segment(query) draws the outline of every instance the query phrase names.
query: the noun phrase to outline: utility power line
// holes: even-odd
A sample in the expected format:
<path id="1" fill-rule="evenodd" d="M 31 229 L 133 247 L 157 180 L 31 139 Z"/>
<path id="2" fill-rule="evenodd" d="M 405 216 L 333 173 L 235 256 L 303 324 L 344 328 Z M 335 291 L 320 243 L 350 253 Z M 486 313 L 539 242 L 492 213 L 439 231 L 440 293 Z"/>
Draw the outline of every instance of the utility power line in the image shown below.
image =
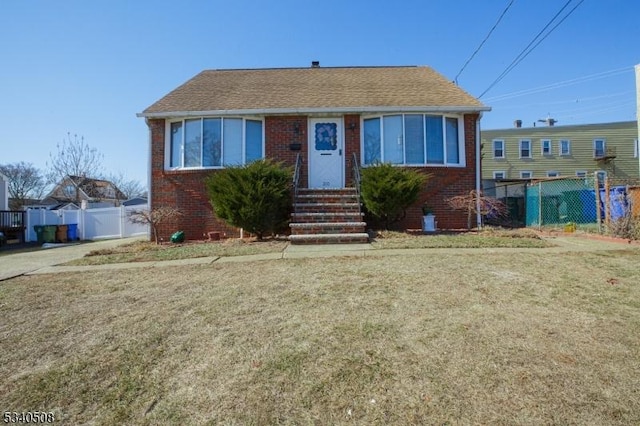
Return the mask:
<path id="1" fill-rule="evenodd" d="M 569 16 L 573 13 L 576 9 L 584 0 L 580 0 L 578 4 L 570 11 L 550 30 L 539 40 L 538 40 L 547 29 L 569 5 L 573 0 L 568 0 L 564 5 L 554 16 L 531 41 L 516 57 L 498 77 L 494 81 L 486 90 L 479 95 L 479 98 L 481 98 L 507 75 L 512 70 L 527 56 L 547 37 Z"/>
<path id="2" fill-rule="evenodd" d="M 561 117 L 573 118 L 574 119 L 596 115 L 600 115 L 603 113 L 615 111 L 623 109 L 628 109 L 628 111 L 635 115 L 634 107 L 635 105 L 635 101 L 628 101 L 630 102 L 623 103 L 607 108 L 603 108 L 591 110 L 580 111 L 576 113 L 569 113 L 565 114 Z"/>
<path id="3" fill-rule="evenodd" d="M 503 106 L 499 106 L 500 110 L 523 108 L 544 107 L 548 107 L 552 105 L 557 105 L 572 104 L 576 105 L 578 104 L 582 105 L 590 101 L 601 99 L 614 98 L 623 96 L 627 96 L 631 93 L 628 91 L 622 91 L 624 92 L 619 92 L 603 95 L 587 97 L 576 97 L 569 99 L 557 101 L 545 102 L 541 102 L 526 104 L 522 104 L 520 103 Z"/>
<path id="4" fill-rule="evenodd" d="M 467 66 L 475 56 L 480 50 L 496 28 L 502 19 L 514 2 L 516 0 L 510 0 L 510 1 L 497 20 L 484 39 L 464 64 L 460 70 L 455 77 L 454 80 L 457 85 L 458 78 Z"/>
<path id="5" fill-rule="evenodd" d="M 629 66 L 627 67 L 620 68 L 571 79 L 562 81 L 535 88 L 521 90 L 485 99 L 486 102 L 498 102 L 513 98 L 537 93 L 545 91 L 559 88 L 582 83 L 595 80 L 609 77 L 628 72 L 634 70 L 633 66 Z"/>

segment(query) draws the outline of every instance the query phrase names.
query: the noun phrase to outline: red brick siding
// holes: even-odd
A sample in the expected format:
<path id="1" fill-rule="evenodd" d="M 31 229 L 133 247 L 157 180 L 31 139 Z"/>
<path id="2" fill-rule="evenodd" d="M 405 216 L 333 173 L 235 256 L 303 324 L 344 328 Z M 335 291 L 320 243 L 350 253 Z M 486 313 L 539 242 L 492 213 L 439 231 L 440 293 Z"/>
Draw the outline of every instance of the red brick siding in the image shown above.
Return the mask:
<path id="1" fill-rule="evenodd" d="M 165 120 L 148 120 L 152 141 L 152 159 L 151 208 L 163 206 L 178 206 L 184 214 L 172 223 L 163 224 L 158 231 L 160 237 L 165 241 L 177 230 L 184 230 L 187 239 L 204 239 L 209 231 L 223 231 L 229 236 L 237 236 L 239 231 L 226 225 L 215 217 L 207 196 L 204 179 L 215 171 L 164 171 L 165 141 Z M 408 209 L 407 216 L 399 225 L 401 229 L 420 228 L 422 221 L 421 205 L 426 201 L 434 208 L 439 228 L 466 228 L 466 213 L 451 210 L 443 200 L 449 197 L 466 193 L 475 188 L 475 149 L 476 113 L 464 116 L 466 159 L 467 168 L 428 167 L 416 169 L 431 176 L 416 205 Z M 265 156 L 290 166 L 294 166 L 297 153 L 301 154 L 303 161 L 301 185 L 306 186 L 308 181 L 308 170 L 307 166 L 308 154 L 307 130 L 308 118 L 304 116 L 272 116 L 265 118 Z M 348 186 L 352 183 L 351 160 L 353 152 L 360 160 L 360 116 L 356 114 L 344 116 L 346 181 Z M 299 143 L 301 148 L 298 152 L 291 149 L 291 143 Z"/>
<path id="2" fill-rule="evenodd" d="M 265 157 L 270 158 L 283 163 L 288 166 L 295 167 L 296 157 L 299 152 L 303 161 L 301 180 L 301 185 L 306 187 L 308 182 L 307 165 L 308 152 L 307 131 L 308 120 L 306 116 L 273 116 L 265 118 Z M 300 150 L 298 151 L 291 149 L 291 144 L 300 144 Z"/>
<path id="3" fill-rule="evenodd" d="M 344 123 L 345 127 L 344 132 L 345 138 L 345 165 L 346 169 L 345 173 L 345 177 L 346 186 L 350 186 L 353 185 L 353 173 L 351 161 L 354 153 L 359 164 L 361 159 L 360 156 L 361 149 L 360 138 L 360 115 L 346 115 L 344 118 Z"/>
<path id="4" fill-rule="evenodd" d="M 476 152 L 475 143 L 477 114 L 466 114 L 464 118 L 464 126 L 466 161 L 466 167 L 462 168 L 450 167 L 438 167 L 416 168 L 419 172 L 431 174 L 425 187 L 420 196 L 418 203 L 407 210 L 407 215 L 398 225 L 400 229 L 420 229 L 422 225 L 422 205 L 426 202 L 434 211 L 438 229 L 458 229 L 467 227 L 467 212 L 452 210 L 447 204 L 445 200 L 453 196 L 466 194 L 475 189 L 476 173 Z M 475 214 L 471 225 L 475 227 Z"/>
<path id="5" fill-rule="evenodd" d="M 178 230 L 183 230 L 187 239 L 197 240 L 206 238 L 206 232 L 217 231 L 223 232 L 230 236 L 238 234 L 238 230 L 229 227 L 214 217 L 212 206 L 209 202 L 204 183 L 205 178 L 215 171 L 210 170 L 196 171 L 164 171 L 165 142 L 165 120 L 149 120 L 148 124 L 151 132 L 152 147 L 151 172 L 152 176 L 150 205 L 152 209 L 164 206 L 178 207 L 183 215 L 169 223 L 161 224 L 158 230 L 159 237 L 164 241 L 168 241 L 171 235 Z"/>

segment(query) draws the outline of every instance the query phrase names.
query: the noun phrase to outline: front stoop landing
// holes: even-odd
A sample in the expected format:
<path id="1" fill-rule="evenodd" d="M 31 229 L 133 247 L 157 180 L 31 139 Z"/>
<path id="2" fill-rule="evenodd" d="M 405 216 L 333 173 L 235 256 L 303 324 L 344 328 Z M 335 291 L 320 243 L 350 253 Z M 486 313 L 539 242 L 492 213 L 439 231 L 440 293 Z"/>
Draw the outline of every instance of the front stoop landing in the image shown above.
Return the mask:
<path id="1" fill-rule="evenodd" d="M 290 240 L 291 244 L 336 244 L 365 243 L 369 242 L 369 237 L 365 231 L 366 225 L 355 188 L 346 188 L 342 189 L 300 189 L 294 204 L 294 211 L 292 215 L 290 226 L 291 231 Z"/>

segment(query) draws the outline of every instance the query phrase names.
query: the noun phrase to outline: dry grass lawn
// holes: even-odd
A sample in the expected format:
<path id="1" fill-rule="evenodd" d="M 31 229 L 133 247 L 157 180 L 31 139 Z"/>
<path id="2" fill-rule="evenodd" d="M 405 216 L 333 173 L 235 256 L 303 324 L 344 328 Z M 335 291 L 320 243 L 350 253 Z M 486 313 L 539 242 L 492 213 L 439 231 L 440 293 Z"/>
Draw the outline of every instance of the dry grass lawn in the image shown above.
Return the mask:
<path id="1" fill-rule="evenodd" d="M 227 239 L 215 242 L 195 241 L 184 244 L 166 244 L 160 245 L 147 241 L 138 241 L 128 244 L 121 245 L 113 248 L 91 251 L 85 257 L 65 263 L 65 265 L 76 266 L 134 262 L 173 260 L 204 257 L 227 256 L 237 256 L 281 252 L 287 247 L 288 241 L 274 239 L 259 241 L 252 239 Z"/>
<path id="2" fill-rule="evenodd" d="M 153 269 L 21 277 L 0 283 L 0 406 L 4 410 L 54 410 L 68 424 L 131 425 L 180 424 L 399 424 L 576 424 L 621 425 L 640 424 L 640 272 L 638 251 L 550 254 L 542 250 L 527 254 L 428 254 L 420 256 L 309 259 Z"/>
<path id="3" fill-rule="evenodd" d="M 447 234 L 419 235 L 412 235 L 405 233 L 389 231 L 382 231 L 377 234 L 372 244 L 374 248 L 389 249 L 405 248 L 409 249 L 430 248 L 545 248 L 554 246 L 547 240 L 542 239 L 538 233 L 530 229 L 518 229 L 512 230 L 493 228 L 488 228 L 478 232 L 467 232 Z"/>
<path id="4" fill-rule="evenodd" d="M 82 258 L 73 260 L 64 264 L 71 266 L 94 265 L 118 263 L 172 260 L 203 257 L 226 256 L 237 256 L 281 252 L 287 247 L 288 241 L 280 239 L 271 239 L 260 241 L 253 239 L 228 239 L 214 242 L 193 241 L 183 244 L 169 244 L 157 245 L 148 241 L 138 241 L 112 248 L 92 251 Z M 378 233 L 372 244 L 373 248 L 387 249 L 410 248 L 493 248 L 497 247 L 516 248 L 542 248 L 554 246 L 549 241 L 541 239 L 537 232 L 527 229 L 508 230 L 488 228 L 480 232 L 459 233 L 455 234 L 415 235 L 400 232 L 384 231 Z"/>

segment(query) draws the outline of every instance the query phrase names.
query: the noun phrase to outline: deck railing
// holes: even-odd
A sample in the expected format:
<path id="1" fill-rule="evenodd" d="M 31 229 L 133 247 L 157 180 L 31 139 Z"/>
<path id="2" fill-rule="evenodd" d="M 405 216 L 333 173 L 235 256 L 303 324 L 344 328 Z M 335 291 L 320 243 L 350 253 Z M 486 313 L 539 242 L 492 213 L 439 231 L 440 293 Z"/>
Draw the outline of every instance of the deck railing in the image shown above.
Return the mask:
<path id="1" fill-rule="evenodd" d="M 361 203 L 361 175 L 358 157 L 354 152 L 351 159 L 353 178 L 353 183 L 356 190 L 358 200 L 358 204 L 360 207 L 360 211 L 362 210 Z"/>
<path id="2" fill-rule="evenodd" d="M 293 177 L 293 196 L 294 212 L 297 212 L 296 205 L 297 198 L 300 185 L 301 176 L 302 168 L 302 157 L 300 153 L 297 153 Z"/>
<path id="3" fill-rule="evenodd" d="M 0 213 L 0 232 L 4 238 L 17 238 L 21 241 L 24 241 L 24 232 L 26 224 L 25 211 L 14 211 L 2 210 Z"/>
<path id="4" fill-rule="evenodd" d="M 17 229 L 23 229 L 25 225 L 25 211 L 14 211 L 2 210 L 0 213 L 0 230 Z"/>

